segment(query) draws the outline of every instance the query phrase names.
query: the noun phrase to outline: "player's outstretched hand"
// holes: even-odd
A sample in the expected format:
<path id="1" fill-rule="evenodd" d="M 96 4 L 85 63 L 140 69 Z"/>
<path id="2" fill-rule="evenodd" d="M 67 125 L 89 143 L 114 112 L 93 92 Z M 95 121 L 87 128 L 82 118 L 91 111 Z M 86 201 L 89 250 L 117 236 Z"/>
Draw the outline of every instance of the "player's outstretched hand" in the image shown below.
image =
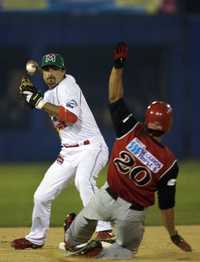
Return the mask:
<path id="1" fill-rule="evenodd" d="M 21 83 L 19 87 L 19 94 L 21 95 L 28 106 L 32 108 L 36 108 L 38 103 L 42 100 L 42 96 L 37 90 L 33 84 L 28 77 L 23 77 L 21 81 Z"/>
<path id="2" fill-rule="evenodd" d="M 191 252 L 192 250 L 191 246 L 181 237 L 183 236 L 180 236 L 177 232 L 175 235 L 171 236 L 171 241 L 177 246 L 181 249 L 186 252 Z"/>
<path id="3" fill-rule="evenodd" d="M 128 55 L 128 47 L 127 43 L 123 42 L 119 42 L 116 46 L 114 50 L 113 58 L 114 60 L 114 67 L 120 69 L 118 68 L 123 68 L 127 59 Z"/>

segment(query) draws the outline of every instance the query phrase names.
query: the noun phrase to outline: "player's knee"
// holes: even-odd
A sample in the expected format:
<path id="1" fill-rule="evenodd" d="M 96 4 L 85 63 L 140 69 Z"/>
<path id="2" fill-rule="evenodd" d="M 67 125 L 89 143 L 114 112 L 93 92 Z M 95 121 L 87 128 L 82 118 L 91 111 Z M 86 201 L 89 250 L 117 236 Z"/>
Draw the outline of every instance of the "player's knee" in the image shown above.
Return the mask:
<path id="1" fill-rule="evenodd" d="M 76 177 L 75 181 L 75 185 L 78 191 L 80 192 L 84 191 L 88 191 L 88 188 L 89 190 L 92 186 L 91 180 L 90 180 L 86 177 Z"/>
<path id="2" fill-rule="evenodd" d="M 37 193 L 37 191 L 34 195 L 34 203 L 42 204 L 46 204 L 49 200 L 48 196 L 45 194 Z"/>

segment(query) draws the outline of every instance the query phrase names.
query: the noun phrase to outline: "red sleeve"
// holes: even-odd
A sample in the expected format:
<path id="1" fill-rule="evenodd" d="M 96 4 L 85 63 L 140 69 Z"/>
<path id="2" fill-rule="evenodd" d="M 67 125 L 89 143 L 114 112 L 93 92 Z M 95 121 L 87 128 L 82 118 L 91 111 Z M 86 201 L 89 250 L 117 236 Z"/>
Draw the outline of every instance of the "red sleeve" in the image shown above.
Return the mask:
<path id="1" fill-rule="evenodd" d="M 68 124 L 74 124 L 77 120 L 78 119 L 77 116 L 70 111 L 61 106 L 59 108 L 58 116 L 59 120 Z"/>

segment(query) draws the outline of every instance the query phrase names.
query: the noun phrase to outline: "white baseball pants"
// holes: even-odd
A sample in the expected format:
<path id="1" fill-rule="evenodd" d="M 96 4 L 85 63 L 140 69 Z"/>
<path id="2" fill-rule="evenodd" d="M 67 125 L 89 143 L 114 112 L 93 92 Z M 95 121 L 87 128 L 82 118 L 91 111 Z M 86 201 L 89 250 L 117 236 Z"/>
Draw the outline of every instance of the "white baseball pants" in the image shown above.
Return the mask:
<path id="1" fill-rule="evenodd" d="M 34 206 L 32 216 L 32 226 L 31 231 L 25 238 L 35 244 L 40 245 L 44 244 L 49 226 L 52 202 L 56 197 L 68 184 L 71 178 L 74 177 L 75 185 L 80 194 L 80 196 L 84 206 L 86 206 L 90 199 L 98 189 L 96 186 L 96 179 L 101 169 L 106 165 L 108 158 L 108 148 L 99 144 L 92 143 L 94 144 L 84 145 L 72 148 L 63 148 L 60 153 L 61 158 L 59 158 L 60 161 L 55 161 L 49 168 L 45 174 L 43 179 L 37 189 L 34 195 Z M 110 223 L 102 221 L 99 221 L 96 230 L 98 231 L 111 229 Z"/>

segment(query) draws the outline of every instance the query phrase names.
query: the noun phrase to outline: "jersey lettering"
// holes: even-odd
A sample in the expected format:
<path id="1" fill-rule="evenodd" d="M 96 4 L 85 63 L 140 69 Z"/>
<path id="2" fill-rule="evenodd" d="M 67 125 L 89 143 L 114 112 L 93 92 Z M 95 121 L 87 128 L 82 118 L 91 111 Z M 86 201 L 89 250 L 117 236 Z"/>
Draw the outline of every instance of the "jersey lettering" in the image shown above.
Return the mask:
<path id="1" fill-rule="evenodd" d="M 136 161 L 132 155 L 128 152 L 124 151 L 122 151 L 119 153 L 119 157 L 115 158 L 113 161 L 119 173 L 120 173 L 124 175 L 128 175 L 126 176 L 131 180 L 138 186 L 146 186 L 152 179 L 151 173 L 149 169 L 147 167 L 143 166 L 136 166 Z"/>
<path id="2" fill-rule="evenodd" d="M 135 181 L 135 183 L 139 186 L 146 186 L 151 181 L 152 177 L 150 172 L 146 167 L 142 166 L 137 166 L 132 169 L 130 175 L 129 173 L 129 178 L 130 178 Z"/>
<path id="3" fill-rule="evenodd" d="M 132 159 L 131 155 L 126 152 L 127 151 L 122 151 L 121 153 L 120 151 L 119 158 L 115 158 L 114 161 L 119 172 L 123 174 L 127 174 L 129 173 L 131 169 L 134 164 L 134 160 Z"/>

